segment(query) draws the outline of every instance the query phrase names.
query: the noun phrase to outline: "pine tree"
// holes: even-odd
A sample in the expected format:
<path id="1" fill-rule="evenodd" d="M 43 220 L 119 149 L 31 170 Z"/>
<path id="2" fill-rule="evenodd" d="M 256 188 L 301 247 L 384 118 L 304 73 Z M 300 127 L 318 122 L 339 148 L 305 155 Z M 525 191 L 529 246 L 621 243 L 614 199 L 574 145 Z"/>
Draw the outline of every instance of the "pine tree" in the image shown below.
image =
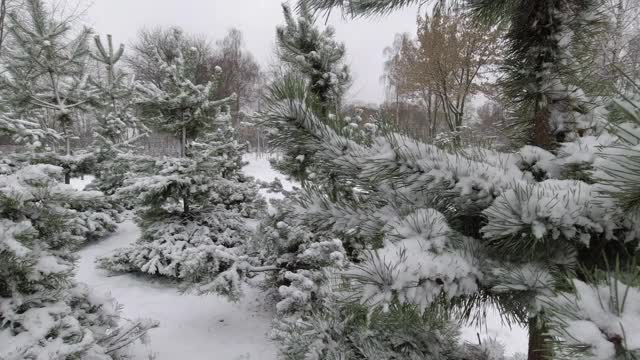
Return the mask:
<path id="1" fill-rule="evenodd" d="M 11 39 L 15 46 L 8 49 L 5 59 L 6 72 L 2 76 L 4 105 L 7 109 L 0 121 L 0 131 L 9 134 L 17 141 L 29 145 L 31 151 L 13 155 L 14 160 L 27 164 L 47 164 L 63 167 L 65 176 L 65 183 L 69 184 L 72 174 L 90 174 L 95 168 L 95 156 L 92 152 L 81 151 L 71 155 L 72 126 L 77 111 L 86 110 L 91 99 L 91 90 L 85 75 L 85 64 L 88 52 L 87 41 L 89 30 L 83 27 L 77 36 L 68 20 L 58 20 L 46 10 L 40 0 L 26 2 L 24 12 L 11 14 Z M 72 204 L 77 212 L 75 220 L 69 224 L 72 234 L 87 241 L 97 240 L 114 231 L 120 218 L 116 205 L 103 197 L 93 202 Z M 64 156 L 56 150 L 60 141 L 64 142 L 66 150 Z"/>
<path id="2" fill-rule="evenodd" d="M 304 79 L 310 95 L 314 97 L 318 109 L 324 114 L 325 121 L 330 122 L 333 127 L 341 128 L 349 124 L 338 118 L 343 96 L 350 83 L 350 75 L 348 67 L 344 64 L 346 52 L 344 44 L 336 42 L 334 29 L 330 27 L 321 30 L 310 12 L 303 8 L 299 17 L 295 19 L 288 5 L 283 5 L 283 11 L 286 25 L 277 27 L 276 35 L 277 41 L 277 52 L 280 62 L 285 65 L 285 72 Z M 309 181 L 317 182 L 316 176 L 325 176 L 314 168 L 314 157 L 312 152 L 302 152 L 295 148 L 283 146 L 287 141 L 279 137 L 276 130 L 270 138 L 270 145 L 280 150 L 287 149 L 283 153 L 283 158 L 273 162 L 274 167 L 304 184 Z"/>
<path id="3" fill-rule="evenodd" d="M 146 135 L 147 129 L 134 114 L 133 101 L 135 93 L 134 83 L 129 75 L 116 67 L 124 52 L 124 45 L 120 45 L 118 49 L 114 50 L 112 36 L 107 34 L 107 44 L 106 48 L 97 34 L 94 38 L 96 51 L 90 53 L 91 57 L 105 67 L 104 75 L 100 78 L 90 78 L 90 83 L 100 91 L 95 95 L 98 99 L 98 122 L 96 132 L 99 143 L 99 151 L 106 156 L 111 156 L 120 151 L 126 150 L 132 147 L 135 141 Z"/>
<path id="4" fill-rule="evenodd" d="M 542 303 L 549 309 L 548 321 L 551 333 L 557 337 L 553 343 L 557 359 L 581 358 L 590 359 L 632 359 L 640 355 L 640 338 L 635 330 L 640 313 L 637 306 L 640 293 L 640 278 L 636 261 L 637 257 L 637 228 L 636 233 L 623 239 L 631 245 L 624 251 L 612 252 L 610 248 L 605 248 L 604 256 L 605 265 L 592 271 L 583 270 L 583 277 L 567 279 L 569 286 L 542 299 Z M 640 190 L 638 186 L 640 139 L 640 87 L 631 80 L 628 88 L 635 89 L 633 93 L 617 100 L 617 106 L 626 116 L 624 121 L 611 127 L 613 136 L 600 136 L 596 143 L 599 148 L 587 147 L 587 150 L 594 151 L 596 155 L 593 160 L 590 173 L 603 185 L 603 198 L 614 201 L 624 212 L 626 221 L 637 226 L 640 214 Z M 630 79 L 623 74 L 626 82 Z"/>
<path id="5" fill-rule="evenodd" d="M 285 77 L 273 83 L 265 114 L 266 124 L 279 128 L 279 136 L 289 138 L 290 145 L 315 153 L 317 164 L 350 181 L 359 189 L 359 197 L 334 199 L 322 191 L 309 192 L 297 211 L 300 222 L 317 234 L 339 239 L 351 252 L 346 276 L 348 297 L 372 308 L 390 311 L 398 304 L 413 304 L 421 314 L 440 303 L 451 311 L 459 311 L 463 318 L 472 317 L 488 302 L 497 304 L 505 317 L 529 325 L 532 334 L 529 358 L 552 354 L 544 349 L 553 345 L 555 339 L 546 335 L 548 326 L 556 326 L 561 318 L 550 319 L 541 299 L 549 298 L 553 292 L 566 290 L 573 279 L 585 279 L 593 273 L 607 271 L 607 262 L 634 257 L 639 238 L 637 221 L 621 207 L 615 197 L 606 196 L 611 185 L 596 173 L 603 158 L 597 147 L 614 145 L 623 139 L 604 132 L 596 136 L 588 136 L 563 144 L 557 155 L 537 147 L 525 146 L 516 153 L 500 153 L 479 148 L 470 148 L 452 153 L 388 131 L 368 144 L 360 144 L 341 135 L 322 122 L 321 115 L 300 79 Z M 583 169 L 580 179 L 573 179 L 577 165 Z M 606 261 L 598 261 L 604 251 Z M 547 311 L 555 314 L 552 306 Z"/>
<path id="6" fill-rule="evenodd" d="M 64 141 L 64 155 L 53 153 L 44 153 L 36 157 L 36 161 L 50 162 L 65 167 L 65 183 L 69 183 L 72 173 L 82 171 L 89 167 L 91 158 L 85 154 L 72 155 L 71 144 L 75 112 L 89 102 L 89 95 L 85 66 L 88 53 L 87 43 L 90 32 L 87 28 L 81 29 L 77 35 L 73 35 L 73 30 L 68 20 L 58 20 L 46 11 L 42 0 L 30 0 L 25 2 L 25 13 L 10 13 L 10 35 L 15 45 L 7 50 L 4 64 L 6 71 L 1 81 L 6 92 L 2 99 L 10 101 L 10 105 L 22 111 L 13 113 L 18 116 L 28 115 L 29 118 L 40 118 L 38 122 L 43 130 L 53 128 L 60 130 Z"/>
<path id="7" fill-rule="evenodd" d="M 104 66 L 104 72 L 98 78 L 90 77 L 89 82 L 96 90 L 94 105 L 97 123 L 95 133 L 96 162 L 95 171 L 96 178 L 90 187 L 101 191 L 109 196 L 113 195 L 123 184 L 129 165 L 126 160 L 118 155 L 134 150 L 136 141 L 147 135 L 149 129 L 135 116 L 135 83 L 130 75 L 124 72 L 117 66 L 122 57 L 125 48 L 122 44 L 115 50 L 111 34 L 107 36 L 106 48 L 98 35 L 94 36 L 95 50 L 89 54 L 100 64 Z"/>
<path id="8" fill-rule="evenodd" d="M 68 224 L 76 218 L 76 212 L 67 208 L 71 203 L 87 203 L 99 200 L 102 194 L 94 192 L 78 192 L 58 182 L 63 172 L 61 168 L 49 165 L 30 165 L 0 177 L 0 201 L 2 205 L 0 224 L 3 235 L 0 241 L 0 319 L 0 357 L 4 359 L 62 359 L 77 358 L 112 359 L 118 355 L 118 350 L 144 335 L 149 328 L 157 325 L 151 321 L 139 321 L 118 329 L 119 321 L 117 307 L 112 299 L 94 294 L 88 287 L 73 280 L 74 258 L 71 252 L 77 241 L 83 241 L 69 230 L 74 228 Z"/>
<path id="9" fill-rule="evenodd" d="M 153 128 L 175 136 L 181 142 L 180 157 L 150 158 L 137 158 L 135 163 L 131 163 L 131 175 L 117 194 L 124 198 L 135 198 L 138 203 L 137 214 L 143 235 L 132 248 L 121 249 L 112 256 L 101 260 L 101 266 L 116 271 L 137 271 L 180 279 L 186 287 L 202 292 L 220 292 L 236 298 L 240 292 L 240 280 L 250 266 L 250 259 L 240 251 L 250 233 L 245 218 L 254 216 L 262 207 L 255 184 L 240 172 L 245 146 L 238 143 L 229 125 L 229 113 L 221 111 L 234 97 L 217 100 L 212 99 L 214 83 L 195 85 L 190 79 L 193 73 L 184 60 L 181 49 L 182 33 L 176 29 L 174 33 L 175 56 L 169 62 L 157 57 L 158 67 L 166 72 L 161 87 L 150 84 L 141 84 L 139 104 L 145 113 L 145 121 Z"/>
<path id="10" fill-rule="evenodd" d="M 598 164 L 603 158 L 597 147 L 617 146 L 625 136 L 613 136 L 602 127 L 605 120 L 600 107 L 585 107 L 585 103 L 598 103 L 598 99 L 587 99 L 575 80 L 573 52 L 576 42 L 588 37 L 597 14 L 595 2 L 571 1 L 468 1 L 478 18 L 495 23 L 503 22 L 508 28 L 507 41 L 509 51 L 503 90 L 513 102 L 525 141 L 549 149 L 556 148 L 553 153 L 535 146 L 523 147 L 516 156 L 466 148 L 453 158 L 447 153 L 429 154 L 428 147 L 404 140 L 391 141 L 390 150 L 409 161 L 403 169 L 396 164 L 383 165 L 392 158 L 388 152 L 381 157 L 371 156 L 377 170 L 368 170 L 366 163 L 354 162 L 354 153 L 368 153 L 371 149 L 350 151 L 348 142 L 318 127 L 313 115 L 297 109 L 293 112 L 312 135 L 308 145 L 327 147 L 327 138 L 335 138 L 336 145 L 324 151 L 332 161 L 330 166 L 334 172 L 340 162 L 347 170 L 344 174 L 362 172 L 361 178 L 396 179 L 387 186 L 395 193 L 394 207 L 415 196 L 415 191 L 428 191 L 432 197 L 430 201 L 447 219 L 448 225 L 458 233 L 478 239 L 478 243 L 468 244 L 476 255 L 470 260 L 489 265 L 491 276 L 479 267 L 483 280 L 476 281 L 480 288 L 461 297 L 465 316 L 474 312 L 473 308 L 487 300 L 495 301 L 507 316 L 528 324 L 530 331 L 529 360 L 563 355 L 547 349 L 568 334 L 557 330 L 568 317 L 553 317 L 557 312 L 552 305 L 545 311 L 536 299 L 550 297 L 549 293 L 575 287 L 573 280 L 583 281 L 600 272 L 610 273 L 609 264 L 618 261 L 624 264 L 635 257 L 635 247 L 638 241 L 637 224 L 632 215 L 623 212 L 623 201 L 603 195 L 609 192 L 610 181 L 598 175 Z M 387 250 L 378 250 L 369 262 L 356 276 L 365 275 L 364 299 L 375 301 L 396 297 L 408 299 L 397 290 L 396 276 L 407 281 L 406 272 L 411 272 L 412 251 L 403 252 L 400 246 L 398 263 L 380 260 L 392 258 Z M 384 13 L 420 1 L 304 0 L 300 4 L 315 11 L 326 11 L 337 5 L 353 16 Z M 430 303 L 430 297 L 411 289 L 413 301 Z M 492 179 L 500 170 L 487 168 L 487 164 L 510 170 L 499 179 Z M 616 168 L 619 177 L 624 178 L 631 167 Z M 606 341 L 617 343 L 622 338 L 618 333 Z M 459 199 L 450 192 L 455 189 L 463 190 Z M 581 344 L 587 353 L 597 347 Z M 303 99 L 290 90 L 288 98 Z M 497 258 L 480 256 L 489 253 L 499 254 Z M 547 326 L 552 326 L 555 337 L 549 335 Z M 416 280 L 419 284 L 429 284 L 419 276 Z M 633 265 L 625 265 L 623 271 L 632 271 Z M 378 295 L 376 289 L 392 289 Z M 425 154 L 431 164 L 424 168 Z M 603 283 L 593 282 L 592 287 L 597 288 Z M 413 189 L 408 196 L 403 187 Z M 340 213 L 332 206 L 330 214 Z M 448 178 L 446 169 L 454 170 Z M 425 185 L 422 179 L 437 186 Z"/>

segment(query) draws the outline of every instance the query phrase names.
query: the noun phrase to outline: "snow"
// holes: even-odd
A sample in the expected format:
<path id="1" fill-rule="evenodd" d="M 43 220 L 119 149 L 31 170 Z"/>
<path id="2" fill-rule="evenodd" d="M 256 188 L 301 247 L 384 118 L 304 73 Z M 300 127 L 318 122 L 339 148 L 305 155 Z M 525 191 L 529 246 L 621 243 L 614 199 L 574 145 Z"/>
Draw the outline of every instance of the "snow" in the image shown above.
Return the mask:
<path id="1" fill-rule="evenodd" d="M 505 354 L 507 357 L 519 353 L 527 353 L 528 345 L 528 336 L 527 329 L 517 325 L 510 327 L 502 322 L 498 310 L 494 308 L 487 309 L 486 323 L 479 327 L 475 326 L 466 326 L 461 329 L 461 338 L 465 341 L 478 344 L 478 333 L 482 339 L 495 339 L 501 343 L 505 348 Z"/>
<path id="2" fill-rule="evenodd" d="M 278 178 L 282 183 L 284 191 L 291 191 L 295 185 L 292 181 L 288 180 L 285 176 L 272 168 L 269 159 L 273 157 L 273 155 L 261 155 L 254 153 L 248 153 L 243 156 L 243 161 L 247 162 L 243 169 L 244 174 L 266 182 L 271 182 Z"/>
<path id="3" fill-rule="evenodd" d="M 88 246 L 78 253 L 80 260 L 77 266 L 77 280 L 84 282 L 99 292 L 109 292 L 123 307 L 122 314 L 125 319 L 150 318 L 160 321 L 160 327 L 150 331 L 150 344 L 137 344 L 130 350 L 136 359 L 146 359 L 153 353 L 157 360 L 187 359 L 192 360 L 226 359 L 233 360 L 277 360 L 277 347 L 268 337 L 273 315 L 262 304 L 263 294 L 252 288 L 246 289 L 245 295 L 239 303 L 232 303 L 216 295 L 202 296 L 181 294 L 168 282 L 154 278 L 128 274 L 115 276 L 95 267 L 94 260 L 134 241 L 139 235 L 139 229 L 130 219 L 121 224 L 114 234 L 102 242 Z M 489 309 L 486 325 L 480 329 L 470 326 L 462 328 L 462 339 L 473 343 L 477 343 L 477 332 L 483 338 L 493 338 L 504 344 L 507 355 L 527 351 L 527 332 L 525 328 L 515 326 L 511 328 L 502 324 L 497 310 Z M 284 189 L 290 191 L 295 185 L 271 167 L 268 157 L 255 154 L 246 154 L 243 160 L 249 163 L 243 168 L 245 174 L 267 182 L 280 178 Z M 84 180 L 72 179 L 71 186 L 82 190 L 92 179 L 86 175 Z M 264 188 L 262 193 L 270 198 L 281 194 L 268 194 Z"/>
<path id="4" fill-rule="evenodd" d="M 169 282 L 155 278 L 130 274 L 116 275 L 97 269 L 94 262 L 96 258 L 110 254 L 117 248 L 125 247 L 139 237 L 141 231 L 132 220 L 125 220 L 113 235 L 99 243 L 89 246 L 78 252 L 79 260 L 77 267 L 76 279 L 87 284 L 98 292 L 109 293 L 123 306 L 122 314 L 125 319 L 150 318 L 160 322 L 160 327 L 150 331 L 150 343 L 145 345 L 137 343 L 131 350 L 131 354 L 137 359 L 148 359 L 151 354 L 155 355 L 155 360 L 171 360 L 178 359 L 201 360 L 219 359 L 223 360 L 277 360 L 277 346 L 268 337 L 273 316 L 262 302 L 265 296 L 256 289 L 247 287 L 245 295 L 239 303 L 232 303 L 219 296 L 182 294 Z M 261 159 L 248 167 L 250 172 L 260 174 L 261 170 L 269 180 L 277 173 L 268 167 L 268 160 Z M 71 185 L 77 189 L 83 189 L 92 179 L 86 175 L 84 180 L 72 179 Z M 283 181 L 284 187 L 290 186 Z"/>
<path id="5" fill-rule="evenodd" d="M 261 307 L 260 299 L 264 297 L 255 289 L 247 289 L 245 297 L 238 303 L 231 303 L 218 296 L 203 296 L 180 294 L 174 286 L 167 282 L 153 278 L 128 274 L 114 276 L 105 271 L 96 269 L 94 261 L 97 257 L 107 255 L 117 248 L 124 247 L 139 237 L 139 229 L 130 219 L 121 224 L 116 233 L 102 242 L 86 247 L 78 253 L 80 260 L 78 264 L 76 279 L 87 284 L 98 292 L 109 292 L 123 307 L 122 316 L 127 319 L 150 318 L 160 321 L 160 327 L 150 331 L 151 342 L 146 345 L 136 344 L 130 353 L 138 359 L 147 359 L 150 354 L 156 354 L 156 360 L 172 360 L 177 359 L 202 360 L 218 359 L 241 360 L 259 359 L 264 360 L 278 359 L 276 345 L 269 340 L 267 334 L 270 329 L 272 315 Z"/>
<path id="6" fill-rule="evenodd" d="M 82 178 L 72 178 L 70 182 L 70 185 L 74 188 L 78 190 L 83 190 L 87 185 L 93 181 L 94 177 L 90 175 L 86 175 Z"/>
<path id="7" fill-rule="evenodd" d="M 617 279 L 615 274 L 609 274 L 609 278 L 605 283 L 597 284 L 587 284 L 578 280 L 573 280 L 575 294 L 562 294 L 546 299 L 541 299 L 543 304 L 551 306 L 555 316 L 552 334 L 561 337 L 568 345 L 579 346 L 588 346 L 591 353 L 583 356 L 584 360 L 605 360 L 619 358 L 615 343 L 617 339 L 622 347 L 631 352 L 636 353 L 640 347 L 640 296 L 640 290 L 628 285 Z"/>

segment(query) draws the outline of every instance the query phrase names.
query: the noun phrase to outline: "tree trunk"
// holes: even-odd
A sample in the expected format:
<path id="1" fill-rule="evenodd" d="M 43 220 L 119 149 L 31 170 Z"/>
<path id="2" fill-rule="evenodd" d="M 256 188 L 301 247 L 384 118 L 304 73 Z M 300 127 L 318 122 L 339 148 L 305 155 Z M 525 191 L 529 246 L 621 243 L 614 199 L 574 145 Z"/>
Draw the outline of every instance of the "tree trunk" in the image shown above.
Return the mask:
<path id="1" fill-rule="evenodd" d="M 186 127 L 182 127 L 182 133 L 180 139 L 180 157 L 185 157 L 186 155 L 186 148 L 187 144 L 186 133 Z M 186 216 L 190 213 L 190 208 L 189 197 L 190 193 L 188 188 L 183 197 L 183 215 Z"/>
<path id="2" fill-rule="evenodd" d="M 396 88 L 396 126 L 399 127 L 400 125 L 400 110 L 399 95 L 399 91 L 397 87 Z"/>
<path id="3" fill-rule="evenodd" d="M 7 10 L 6 5 L 6 0 L 0 0 L 0 54 L 1 52 L 2 47 L 5 37 L 5 22 Z"/>
<path id="4" fill-rule="evenodd" d="M 532 145 L 540 147 L 544 149 L 551 149 L 554 142 L 552 137 L 550 125 L 549 121 L 550 119 L 550 114 L 547 108 L 540 109 L 536 109 L 533 120 L 533 132 L 530 140 Z"/>
<path id="5" fill-rule="evenodd" d="M 528 355 L 528 360 L 550 360 L 553 358 L 553 354 L 546 343 L 548 337 L 545 333 L 547 328 L 544 325 L 539 323 L 540 319 L 536 316 L 529 319 L 529 332 Z"/>
<path id="6" fill-rule="evenodd" d="M 68 135 L 68 133 L 66 137 L 65 135 L 65 140 L 66 154 L 67 156 L 71 155 L 71 152 L 70 139 Z M 71 176 L 71 170 L 69 169 L 65 169 L 65 184 L 70 184 Z"/>
<path id="7" fill-rule="evenodd" d="M 180 157 L 185 157 L 186 155 L 186 145 L 187 147 L 186 140 L 186 127 L 183 127 L 180 139 Z"/>
<path id="8" fill-rule="evenodd" d="M 186 194 L 183 198 L 183 213 L 185 216 L 189 214 L 190 212 L 189 195 L 189 191 L 187 190 Z"/>

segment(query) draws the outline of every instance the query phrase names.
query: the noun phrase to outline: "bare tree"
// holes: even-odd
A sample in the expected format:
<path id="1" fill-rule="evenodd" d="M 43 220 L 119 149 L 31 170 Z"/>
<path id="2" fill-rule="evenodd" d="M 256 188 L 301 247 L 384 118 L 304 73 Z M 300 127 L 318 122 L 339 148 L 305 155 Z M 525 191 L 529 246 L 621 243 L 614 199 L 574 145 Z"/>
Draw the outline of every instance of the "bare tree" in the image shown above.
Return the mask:
<path id="1" fill-rule="evenodd" d="M 400 99 L 409 93 L 408 79 L 407 72 L 410 68 L 410 63 L 414 61 L 415 51 L 415 47 L 409 33 L 396 34 L 392 46 L 386 47 L 383 52 L 386 59 L 384 65 L 384 72 L 381 79 L 393 94 L 396 108 L 395 117 L 396 125 L 400 124 Z"/>
<path id="2" fill-rule="evenodd" d="M 426 125 L 430 137 L 435 136 L 442 120 L 453 133 L 462 125 L 465 114 L 465 107 L 471 96 L 484 90 L 483 80 L 499 58 L 499 34 L 497 30 L 476 24 L 462 12 L 438 8 L 432 16 L 419 17 L 417 37 L 414 42 L 405 36 L 398 37 L 392 47 L 387 50 L 387 61 L 385 65 L 385 74 L 389 83 L 399 95 L 418 102 L 425 109 Z"/>
<path id="3" fill-rule="evenodd" d="M 219 96 L 228 96 L 234 93 L 236 94 L 236 102 L 234 111 L 239 112 L 244 101 L 248 101 L 255 92 L 261 76 L 260 68 L 251 53 L 244 49 L 244 41 L 242 33 L 239 29 L 232 28 L 223 39 L 217 42 L 215 51 L 209 61 L 212 66 L 218 66 L 223 69 L 220 79 Z"/>
<path id="4" fill-rule="evenodd" d="M 138 80 L 149 81 L 160 87 L 163 77 L 162 70 L 157 68 L 156 56 L 160 56 L 162 60 L 169 62 L 178 55 L 172 41 L 175 31 L 182 31 L 177 27 L 155 27 L 153 28 L 144 28 L 138 32 L 138 37 L 131 46 L 125 61 Z M 190 80 L 197 84 L 203 84 L 214 79 L 214 70 L 210 66 L 210 60 L 213 56 L 214 50 L 207 38 L 199 35 L 185 35 L 181 50 L 188 67 L 191 73 Z"/>
<path id="5" fill-rule="evenodd" d="M 445 120 L 451 131 L 456 131 L 463 123 L 466 104 L 470 96 L 482 91 L 482 81 L 491 65 L 496 63 L 499 46 L 499 35 L 496 30 L 476 24 L 466 15 L 460 12 L 452 12 L 448 13 L 443 10 L 437 10 L 433 15 L 418 19 L 418 53 L 416 57 L 417 62 L 414 67 L 411 75 L 415 82 L 416 90 L 436 95 L 442 107 Z M 430 95 L 426 100 L 431 101 Z"/>

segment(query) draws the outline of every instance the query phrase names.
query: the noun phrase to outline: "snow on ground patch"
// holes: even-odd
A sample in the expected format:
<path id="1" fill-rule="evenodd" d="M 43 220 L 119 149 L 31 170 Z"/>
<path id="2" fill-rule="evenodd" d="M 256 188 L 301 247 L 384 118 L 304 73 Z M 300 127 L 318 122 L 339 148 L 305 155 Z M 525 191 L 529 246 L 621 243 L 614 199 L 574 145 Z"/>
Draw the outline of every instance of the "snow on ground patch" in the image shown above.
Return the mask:
<path id="1" fill-rule="evenodd" d="M 275 156 L 273 155 L 262 155 L 255 153 L 248 153 L 243 156 L 243 161 L 248 162 L 243 168 L 244 174 L 266 182 L 272 182 L 275 178 L 279 178 L 283 185 L 284 190 L 291 191 L 294 183 L 286 179 L 286 176 L 280 173 L 271 167 L 269 160 Z"/>
<path id="2" fill-rule="evenodd" d="M 494 339 L 500 342 L 505 348 L 505 355 L 511 356 L 517 353 L 522 353 L 526 354 L 528 350 L 528 334 L 526 328 L 516 325 L 511 328 L 501 322 L 500 315 L 497 309 L 487 309 L 487 316 L 486 323 L 480 328 L 473 326 L 466 326 L 461 329 L 461 336 L 463 340 L 472 343 L 477 343 L 478 339 L 477 335 L 479 332 L 481 339 Z"/>
<path id="3" fill-rule="evenodd" d="M 72 178 L 70 182 L 70 185 L 74 188 L 78 190 L 83 190 L 87 185 L 93 181 L 94 177 L 90 175 L 86 175 L 81 178 Z"/>
<path id="4" fill-rule="evenodd" d="M 117 248 L 124 247 L 136 240 L 140 233 L 138 228 L 130 219 L 120 225 L 117 232 L 107 239 L 84 249 L 78 253 L 80 257 L 76 278 L 97 290 L 111 293 L 123 307 L 123 316 L 128 319 L 151 318 L 160 321 L 160 327 L 150 331 L 151 343 L 147 345 L 136 344 L 132 351 L 136 358 L 146 360 L 150 354 L 156 354 L 156 360 L 277 360 L 277 347 L 268 338 L 272 316 L 260 306 L 261 293 L 249 288 L 241 303 L 233 304 L 218 296 L 180 295 L 176 289 L 164 281 L 130 274 L 113 276 L 105 271 L 96 269 L 94 261 L 97 257 L 109 254 Z M 507 354 L 519 352 L 526 353 L 528 336 L 525 328 L 519 327 L 510 328 L 501 324 L 498 311 L 489 311 L 486 328 L 466 327 L 462 329 L 463 340 L 476 343 L 478 332 L 482 338 L 494 338 L 504 344 Z M 249 162 L 243 169 L 245 174 L 268 183 L 279 177 L 285 190 L 291 190 L 294 184 L 272 168 L 267 157 L 247 153 L 243 159 Z M 71 185 L 81 191 L 93 178 L 86 175 L 83 179 L 72 179 Z M 275 194 L 269 194 L 263 189 L 262 194 L 273 198 Z"/>
<path id="5" fill-rule="evenodd" d="M 138 359 L 148 359 L 149 354 L 156 354 L 156 360 L 173 360 L 177 359 L 194 360 L 277 360 L 277 348 L 267 337 L 270 327 L 272 316 L 259 307 L 261 295 L 257 291 L 249 288 L 242 302 L 235 304 L 215 295 L 207 296 L 182 295 L 173 287 L 165 281 L 129 274 L 113 276 L 105 271 L 96 269 L 94 261 L 97 257 L 109 254 L 117 248 L 126 246 L 137 239 L 140 233 L 139 229 L 132 221 L 128 220 L 121 224 L 117 232 L 107 239 L 84 249 L 78 253 L 80 260 L 77 267 L 77 280 L 84 282 L 99 292 L 109 292 L 124 308 L 122 314 L 126 319 L 151 318 L 160 321 L 160 327 L 150 331 L 151 342 L 147 345 L 136 344 L 131 353 Z"/>
<path id="6" fill-rule="evenodd" d="M 273 155 L 262 155 L 254 153 L 244 154 L 243 159 L 247 164 L 242 168 L 245 175 L 251 176 L 259 180 L 267 182 L 272 182 L 277 178 L 281 181 L 284 190 L 291 191 L 296 184 L 286 178 L 286 176 L 278 172 L 272 168 L 269 159 L 273 157 Z M 260 194 L 267 198 L 282 198 L 281 194 L 268 193 L 266 189 L 261 189 Z"/>

